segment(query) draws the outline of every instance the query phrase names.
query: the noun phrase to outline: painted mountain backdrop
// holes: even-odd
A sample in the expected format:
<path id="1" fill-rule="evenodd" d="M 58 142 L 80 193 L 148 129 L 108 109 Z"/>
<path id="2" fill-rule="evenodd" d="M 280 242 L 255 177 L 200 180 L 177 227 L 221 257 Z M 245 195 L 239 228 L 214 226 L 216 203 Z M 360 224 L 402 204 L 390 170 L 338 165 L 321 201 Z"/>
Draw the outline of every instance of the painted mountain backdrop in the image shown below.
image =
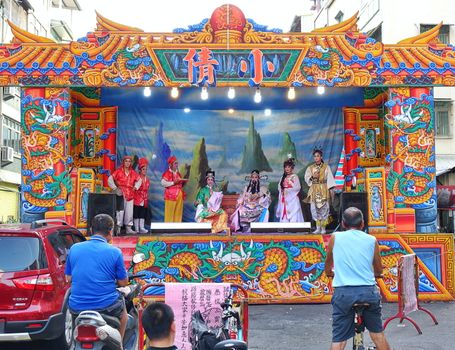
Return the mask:
<path id="1" fill-rule="evenodd" d="M 312 150 L 315 145 L 323 147 L 325 160 L 335 172 L 341 154 L 343 135 L 341 108 L 327 108 L 292 110 L 274 110 L 272 116 L 265 116 L 262 110 L 241 110 L 230 113 L 226 110 L 192 110 L 189 114 L 180 109 L 157 109 L 150 105 L 139 106 L 125 103 L 119 108 L 118 151 L 120 159 L 125 153 L 148 158 L 150 162 L 149 175 L 151 180 L 150 203 L 152 210 L 153 221 L 162 221 L 164 208 L 163 197 L 163 189 L 160 184 L 161 174 L 167 166 L 166 159 L 173 153 L 179 160 L 181 173 L 190 180 L 185 187 L 187 194 L 184 213 L 184 221 L 194 221 L 194 197 L 205 179 L 205 172 L 208 168 L 215 170 L 218 183 L 229 193 L 238 193 L 245 184 L 245 176 L 253 169 L 258 169 L 267 174 L 270 183 L 275 186 L 283 171 L 282 164 L 289 154 L 297 160 L 296 174 L 305 168 L 312 159 Z M 271 219 L 275 216 L 272 212 Z"/>

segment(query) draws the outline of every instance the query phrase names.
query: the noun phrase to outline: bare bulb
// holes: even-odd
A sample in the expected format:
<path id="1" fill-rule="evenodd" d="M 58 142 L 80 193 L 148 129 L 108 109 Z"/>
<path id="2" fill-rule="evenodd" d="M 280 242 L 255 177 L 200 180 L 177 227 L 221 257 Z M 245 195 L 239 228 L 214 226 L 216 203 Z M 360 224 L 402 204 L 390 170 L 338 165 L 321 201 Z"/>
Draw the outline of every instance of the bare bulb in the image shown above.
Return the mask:
<path id="1" fill-rule="evenodd" d="M 150 97 L 151 95 L 151 88 L 149 87 L 145 87 L 143 93 L 145 97 Z"/>

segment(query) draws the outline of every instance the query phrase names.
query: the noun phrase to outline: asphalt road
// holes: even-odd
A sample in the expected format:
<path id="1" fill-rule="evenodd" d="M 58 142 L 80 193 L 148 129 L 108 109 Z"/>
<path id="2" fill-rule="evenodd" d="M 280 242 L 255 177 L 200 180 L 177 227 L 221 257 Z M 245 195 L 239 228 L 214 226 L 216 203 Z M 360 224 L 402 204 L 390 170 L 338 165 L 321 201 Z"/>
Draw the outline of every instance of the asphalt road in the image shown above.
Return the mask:
<path id="1" fill-rule="evenodd" d="M 328 350 L 330 346 L 331 334 L 331 305 L 258 305 L 250 307 L 249 346 L 251 350 L 301 349 L 310 350 Z M 430 317 L 421 311 L 413 313 L 409 316 L 418 323 L 424 333 L 420 336 L 413 326 L 405 320 L 403 325 L 399 326 L 397 320 L 391 322 L 386 329 L 386 335 L 394 350 L 451 350 L 455 348 L 455 303 L 438 303 L 421 304 L 434 314 L 439 321 L 439 325 L 434 325 Z M 24 343 L 15 345 L 0 343 L 0 350 L 39 350 L 52 350 L 46 342 L 36 344 Z M 383 315 L 384 319 L 395 314 L 397 308 L 397 304 L 384 304 Z M 372 345 L 371 341 L 367 337 L 367 345 Z M 345 349 L 353 348 L 350 343 Z"/>

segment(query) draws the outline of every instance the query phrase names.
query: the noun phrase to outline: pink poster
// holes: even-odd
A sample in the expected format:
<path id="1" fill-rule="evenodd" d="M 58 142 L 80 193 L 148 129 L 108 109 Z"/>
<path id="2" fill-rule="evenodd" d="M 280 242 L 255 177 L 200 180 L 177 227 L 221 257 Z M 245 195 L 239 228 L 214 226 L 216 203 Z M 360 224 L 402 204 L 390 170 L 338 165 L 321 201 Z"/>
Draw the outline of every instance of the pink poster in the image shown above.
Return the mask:
<path id="1" fill-rule="evenodd" d="M 415 277 L 415 266 L 416 258 L 415 254 L 409 254 L 401 257 L 402 275 L 402 296 L 403 300 L 404 314 L 407 315 L 412 312 L 418 310 L 417 296 L 416 292 Z"/>
<path id="2" fill-rule="evenodd" d="M 230 284 L 224 283 L 165 283 L 165 302 L 171 306 L 175 313 L 176 331 L 175 345 L 182 350 L 191 350 L 191 345 L 189 338 L 191 316 L 195 311 L 199 310 L 210 327 L 219 327 L 221 324 L 221 317 L 222 311 L 220 303 L 224 302 L 229 292 Z"/>

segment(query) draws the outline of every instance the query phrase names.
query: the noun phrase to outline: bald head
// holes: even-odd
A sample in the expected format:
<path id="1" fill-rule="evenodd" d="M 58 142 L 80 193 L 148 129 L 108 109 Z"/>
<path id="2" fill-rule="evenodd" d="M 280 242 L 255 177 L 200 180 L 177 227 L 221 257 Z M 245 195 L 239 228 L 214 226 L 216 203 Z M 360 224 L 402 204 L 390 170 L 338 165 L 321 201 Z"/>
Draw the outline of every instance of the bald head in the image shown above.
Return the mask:
<path id="1" fill-rule="evenodd" d="M 349 207 L 343 212 L 342 217 L 342 224 L 345 229 L 363 229 L 364 223 L 364 221 L 362 211 L 355 207 Z"/>

